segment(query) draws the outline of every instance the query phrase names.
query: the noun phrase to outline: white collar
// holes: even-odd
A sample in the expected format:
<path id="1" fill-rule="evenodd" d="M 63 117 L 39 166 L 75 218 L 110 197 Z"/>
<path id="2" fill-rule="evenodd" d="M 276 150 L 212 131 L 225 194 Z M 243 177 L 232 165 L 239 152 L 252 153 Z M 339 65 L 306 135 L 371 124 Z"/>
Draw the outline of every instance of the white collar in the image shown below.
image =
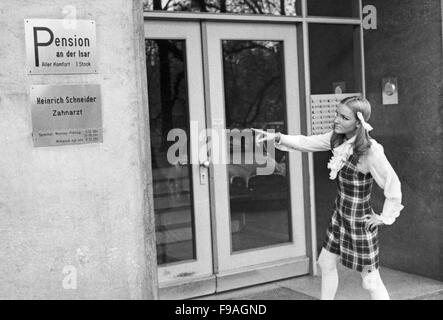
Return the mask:
<path id="1" fill-rule="evenodd" d="M 354 136 L 349 139 L 345 141 L 340 145 L 336 147 L 332 150 L 333 154 L 327 166 L 330 170 L 330 179 L 333 180 L 337 177 L 337 175 L 340 170 L 344 165 L 349 156 L 353 153 L 353 144 L 356 138 L 355 134 Z"/>

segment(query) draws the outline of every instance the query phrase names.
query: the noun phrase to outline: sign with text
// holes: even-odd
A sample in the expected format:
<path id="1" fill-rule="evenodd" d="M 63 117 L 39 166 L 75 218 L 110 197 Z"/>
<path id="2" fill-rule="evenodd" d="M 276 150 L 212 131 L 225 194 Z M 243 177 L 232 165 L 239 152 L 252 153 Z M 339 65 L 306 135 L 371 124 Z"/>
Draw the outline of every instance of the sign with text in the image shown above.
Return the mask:
<path id="1" fill-rule="evenodd" d="M 66 145 L 73 144 L 98 143 L 103 142 L 103 135 L 101 106 L 100 85 L 90 84 L 86 85 L 35 85 L 31 86 L 30 94 L 32 121 L 34 147 Z"/>
<path id="2" fill-rule="evenodd" d="M 95 20 L 43 19 L 25 19 L 25 36 L 28 74 L 69 74 L 96 73 L 96 31 Z"/>

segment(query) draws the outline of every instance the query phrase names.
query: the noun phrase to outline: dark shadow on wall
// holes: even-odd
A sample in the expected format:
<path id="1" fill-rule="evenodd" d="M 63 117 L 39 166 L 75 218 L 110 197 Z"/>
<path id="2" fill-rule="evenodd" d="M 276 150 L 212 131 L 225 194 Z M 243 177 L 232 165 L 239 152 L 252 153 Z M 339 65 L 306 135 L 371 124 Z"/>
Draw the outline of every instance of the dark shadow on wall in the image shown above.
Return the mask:
<path id="1" fill-rule="evenodd" d="M 376 0 L 363 2 L 376 6 L 378 14 L 377 30 L 365 30 L 366 83 L 367 95 L 373 106 L 372 122 L 375 128 L 373 137 L 383 144 L 387 156 L 402 182 L 404 211 L 393 225 L 382 228 L 380 235 L 381 247 L 381 264 L 388 267 L 437 279 L 443 280 L 443 194 L 443 161 L 442 118 L 443 112 L 442 95 L 442 13 L 440 0 L 425 0 L 421 1 L 405 0 L 384 1 Z M 381 82 L 383 77 L 397 77 L 399 89 L 399 105 L 383 105 L 381 91 Z M 380 191 L 373 196 L 373 203 L 381 210 L 384 197 Z"/>

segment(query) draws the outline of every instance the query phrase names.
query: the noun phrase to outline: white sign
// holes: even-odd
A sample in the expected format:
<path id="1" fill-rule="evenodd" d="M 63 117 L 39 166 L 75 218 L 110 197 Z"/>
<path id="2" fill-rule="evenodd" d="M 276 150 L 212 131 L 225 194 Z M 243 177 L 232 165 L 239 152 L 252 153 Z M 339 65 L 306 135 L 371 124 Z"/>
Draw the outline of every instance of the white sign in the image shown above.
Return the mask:
<path id="1" fill-rule="evenodd" d="M 90 73 L 96 73 L 96 32 L 95 21 L 91 20 L 75 20 L 75 23 L 68 23 L 63 19 L 25 19 L 25 36 L 28 74 L 67 74 Z"/>
<path id="2" fill-rule="evenodd" d="M 38 147 L 47 146 L 53 146 L 73 144 L 98 143 L 103 142 L 100 84 L 89 84 L 87 85 L 35 85 L 31 86 L 30 95 L 32 122 L 34 146 Z"/>

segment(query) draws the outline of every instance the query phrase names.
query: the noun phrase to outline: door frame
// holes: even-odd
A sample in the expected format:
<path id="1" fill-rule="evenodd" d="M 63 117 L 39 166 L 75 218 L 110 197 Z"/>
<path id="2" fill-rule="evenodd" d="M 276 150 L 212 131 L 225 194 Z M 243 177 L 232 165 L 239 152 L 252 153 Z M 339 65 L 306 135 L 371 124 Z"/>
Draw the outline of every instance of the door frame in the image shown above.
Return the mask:
<path id="1" fill-rule="evenodd" d="M 200 295 L 209 293 L 215 290 L 215 276 L 213 272 L 213 266 L 210 223 L 210 216 L 208 212 L 210 207 L 209 200 L 209 183 L 204 184 L 200 183 L 200 171 L 204 169 L 206 176 L 208 169 L 199 165 L 199 151 L 205 152 L 206 144 L 199 144 L 199 133 L 203 131 L 206 126 L 204 98 L 201 93 L 204 89 L 200 26 L 194 22 L 184 21 L 179 21 L 172 25 L 163 21 L 154 21 L 144 24 L 144 31 L 145 39 L 154 40 L 158 39 L 185 40 L 185 59 L 184 63 L 186 75 L 185 79 L 194 79 L 186 84 L 187 92 L 189 120 L 189 135 L 188 166 L 192 166 L 190 181 L 192 190 L 193 228 L 200 231 L 193 233 L 193 240 L 195 244 L 196 259 L 165 264 L 157 267 L 160 288 L 168 288 L 177 284 L 190 282 L 203 283 L 198 293 Z"/>
<path id="2" fill-rule="evenodd" d="M 230 219 L 223 212 L 230 212 L 229 193 L 225 192 L 220 196 L 220 185 L 227 187 L 227 171 L 222 164 L 216 171 L 214 164 L 210 166 L 209 193 L 211 201 L 203 205 L 199 199 L 203 192 L 195 193 L 194 202 L 195 213 L 205 214 L 205 205 L 209 211 L 204 225 L 199 228 L 197 218 L 195 228 L 199 230 L 195 235 L 195 241 L 205 227 L 208 233 L 198 240 L 212 244 L 212 254 L 205 253 L 212 259 L 211 274 L 192 274 L 193 262 L 187 262 L 158 266 L 160 294 L 161 298 L 187 297 L 212 293 L 309 273 L 309 263 L 310 259 L 307 255 L 307 243 L 305 223 L 307 209 L 303 202 L 306 185 L 303 181 L 302 153 L 290 153 L 289 157 L 290 213 L 291 229 L 291 241 L 269 247 L 257 248 L 232 254 L 230 247 Z M 228 38 L 236 39 L 284 41 L 283 55 L 286 118 L 288 130 L 294 134 L 300 133 L 301 118 L 300 111 L 298 56 L 296 27 L 292 25 L 270 24 L 265 25 L 253 24 L 242 24 L 243 34 L 239 39 L 234 30 L 239 27 L 239 23 L 227 22 L 213 22 L 177 21 L 172 25 L 165 21 L 145 22 L 145 39 L 186 39 L 186 69 L 189 79 L 193 79 L 192 84 L 188 82 L 189 112 L 206 114 L 206 121 L 199 120 L 206 127 L 217 129 L 212 119 L 219 117 L 224 118 L 225 109 L 223 91 L 223 74 L 221 57 L 219 53 L 221 41 L 215 40 L 218 34 L 225 34 L 226 27 L 230 30 Z M 199 182 L 196 176 L 200 166 L 193 164 L 194 190 Z M 191 146 L 190 158 L 194 160 L 193 150 L 201 148 Z M 200 97 L 194 97 L 196 92 L 207 100 L 203 104 Z M 220 261 L 226 262 L 220 268 Z M 226 144 L 221 143 L 222 148 L 226 148 Z M 182 274 L 187 274 L 182 278 L 177 277 Z M 287 119 L 299 119 L 294 122 Z M 199 47 L 198 40 L 202 46 L 200 51 Z M 209 61 L 210 56 L 216 60 Z M 211 224 L 207 223 L 210 216 Z M 194 74 L 201 72 L 201 76 Z M 213 70 L 216 65 L 217 71 Z"/>
<path id="3" fill-rule="evenodd" d="M 225 126 L 225 94 L 223 75 L 222 49 L 221 44 L 222 40 L 261 40 L 284 41 L 283 52 L 284 58 L 283 62 L 284 75 L 285 111 L 288 130 L 291 134 L 300 134 L 300 125 L 301 119 L 299 109 L 300 104 L 298 79 L 299 75 L 297 56 L 297 33 L 294 25 L 245 23 L 217 21 L 202 22 L 202 33 L 206 74 L 205 78 L 206 82 L 205 89 L 206 93 L 207 120 L 208 126 L 221 133 Z M 303 205 L 302 160 L 301 153 L 289 153 L 290 208 L 292 241 L 269 247 L 263 247 L 232 253 L 230 225 L 230 212 L 227 171 L 225 166 L 211 166 L 211 190 L 211 215 L 218 225 L 214 230 L 217 249 L 214 262 L 215 271 L 218 277 L 233 273 L 235 269 L 249 270 L 251 265 L 261 265 L 279 260 L 288 261 L 292 259 L 299 260 L 306 256 L 306 244 L 304 222 L 305 217 Z M 226 143 L 221 143 L 221 154 L 226 153 Z"/>

